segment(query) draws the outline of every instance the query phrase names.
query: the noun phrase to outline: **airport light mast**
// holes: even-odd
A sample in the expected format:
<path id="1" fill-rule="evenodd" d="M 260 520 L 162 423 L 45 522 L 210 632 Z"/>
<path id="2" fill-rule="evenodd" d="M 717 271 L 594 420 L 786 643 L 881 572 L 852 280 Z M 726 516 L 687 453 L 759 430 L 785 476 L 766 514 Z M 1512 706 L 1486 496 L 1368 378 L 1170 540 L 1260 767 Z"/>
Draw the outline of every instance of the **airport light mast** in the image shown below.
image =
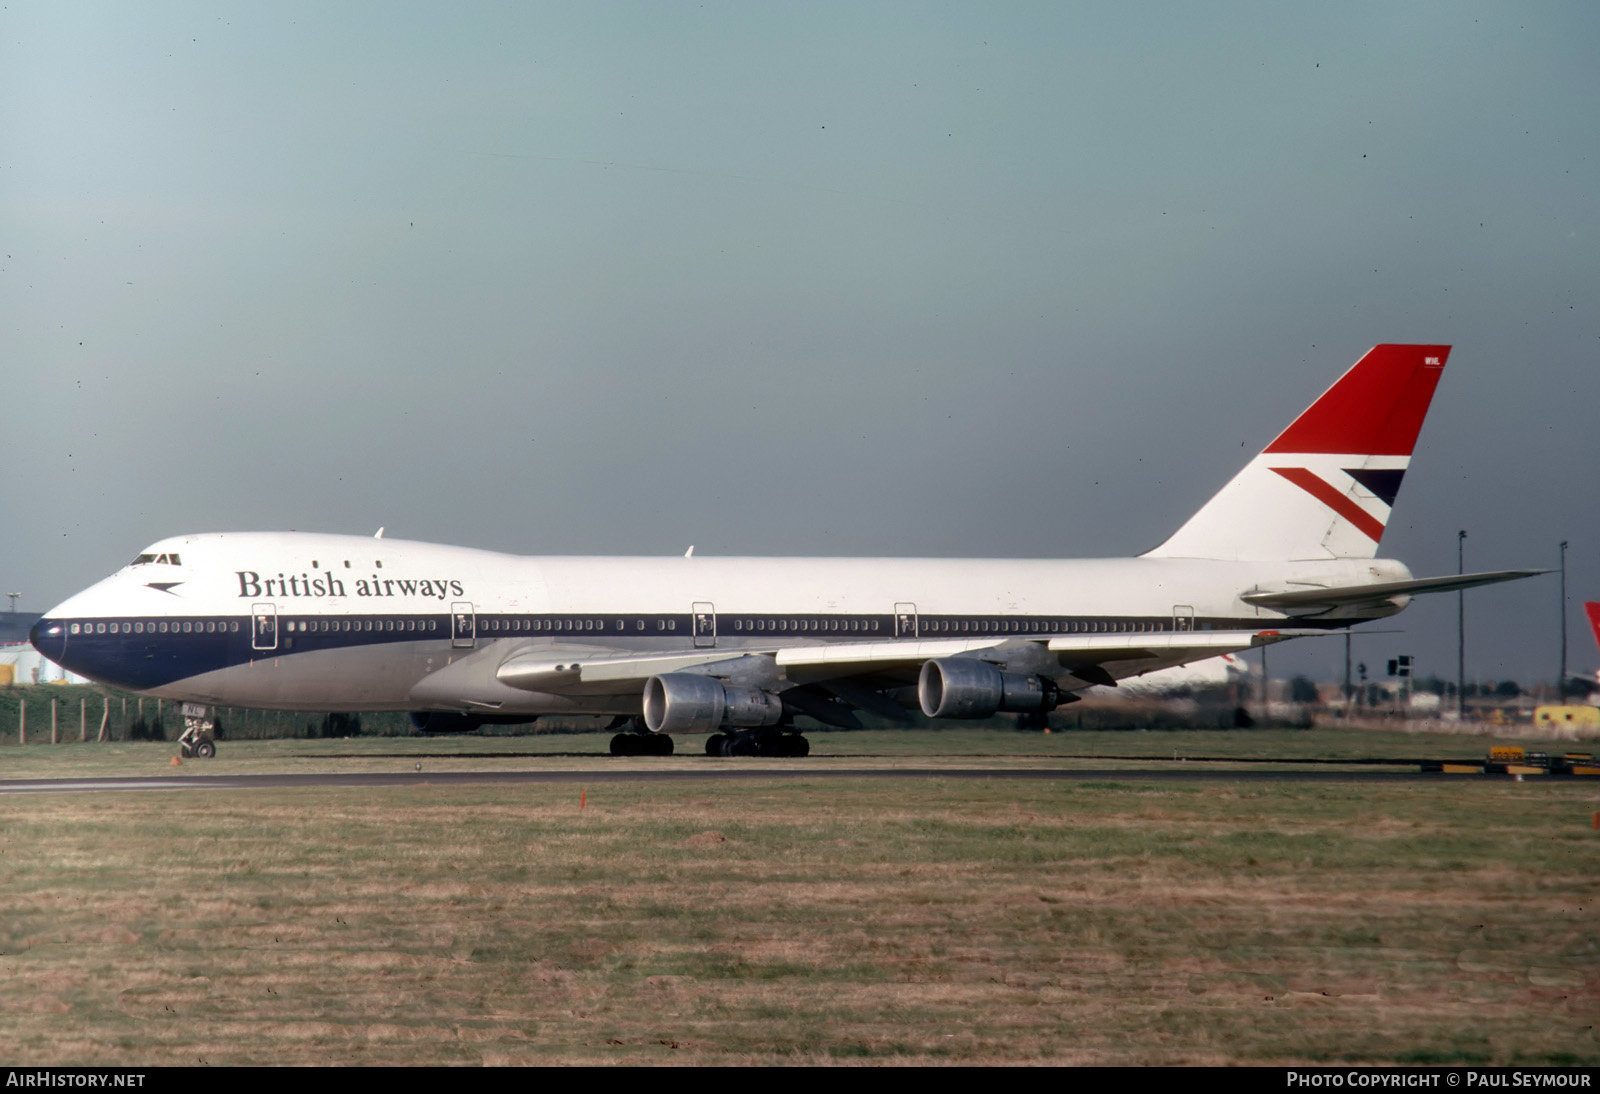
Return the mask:
<path id="1" fill-rule="evenodd" d="M 1351 633 L 1347 627 L 1345 634 L 1343 694 L 1344 704 L 1344 717 L 1348 721 L 1351 715 L 1351 704 L 1353 693 L 1351 679 Z"/>
<path id="2" fill-rule="evenodd" d="M 1464 590 L 1458 590 L 1458 666 L 1457 689 L 1457 713 L 1458 723 L 1464 720 Z M 1458 530 L 1458 575 L 1464 573 L 1464 541 L 1467 535 L 1466 530 Z"/>
<path id="3" fill-rule="evenodd" d="M 1567 648 L 1565 558 L 1569 541 L 1560 541 L 1560 614 L 1561 630 L 1560 653 L 1560 667 L 1558 677 L 1558 703 L 1565 703 L 1567 691 Z"/>

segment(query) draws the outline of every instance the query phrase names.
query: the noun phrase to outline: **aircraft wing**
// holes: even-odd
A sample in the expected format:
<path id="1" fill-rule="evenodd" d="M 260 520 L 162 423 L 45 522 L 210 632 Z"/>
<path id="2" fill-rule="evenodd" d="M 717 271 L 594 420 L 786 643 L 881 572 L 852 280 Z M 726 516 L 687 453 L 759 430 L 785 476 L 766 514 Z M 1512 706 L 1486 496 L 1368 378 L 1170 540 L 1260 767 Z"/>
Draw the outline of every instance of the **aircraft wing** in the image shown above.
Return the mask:
<path id="1" fill-rule="evenodd" d="M 1250 604 L 1294 614 L 1315 614 L 1324 610 L 1378 605 L 1395 597 L 1459 590 L 1528 577 L 1550 572 L 1546 570 L 1508 570 L 1454 575 L 1343 587 L 1313 586 L 1284 591 L 1247 592 L 1240 598 Z"/>
<path id="2" fill-rule="evenodd" d="M 993 652 L 1000 661 L 1012 660 L 1027 648 L 1045 649 L 1066 672 L 1102 666 L 1113 679 L 1136 673 L 1117 671 L 1134 663 L 1155 660 L 1175 664 L 1248 649 L 1307 634 L 1322 635 L 1323 631 L 1199 631 L 1164 633 L 1130 633 L 1022 638 L 998 641 L 991 638 L 972 640 L 923 640 L 791 647 L 776 651 L 778 665 L 809 673 L 831 670 L 844 675 L 891 665 L 919 665 L 929 659 Z"/>
<path id="3" fill-rule="evenodd" d="M 1324 634 L 1319 629 L 1106 634 L 996 639 L 935 639 L 772 646 L 764 648 L 712 649 L 644 654 L 620 653 L 592 647 L 541 647 L 512 655 L 494 671 L 497 682 L 521 690 L 562 693 L 620 693 L 640 686 L 652 676 L 689 670 L 715 676 L 779 673 L 791 687 L 887 673 L 903 675 L 931 659 L 970 656 L 1062 678 L 1069 691 L 1097 684 L 1112 685 L 1115 680 L 1220 654 L 1236 652 L 1299 636 Z"/>

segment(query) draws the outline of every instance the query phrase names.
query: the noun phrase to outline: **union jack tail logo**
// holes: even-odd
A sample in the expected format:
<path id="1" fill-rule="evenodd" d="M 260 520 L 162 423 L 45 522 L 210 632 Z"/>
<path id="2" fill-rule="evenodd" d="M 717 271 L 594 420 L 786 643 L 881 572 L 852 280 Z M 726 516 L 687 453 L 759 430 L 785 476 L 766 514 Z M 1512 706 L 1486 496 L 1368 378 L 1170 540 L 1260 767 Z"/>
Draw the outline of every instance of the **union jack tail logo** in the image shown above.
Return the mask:
<path id="1" fill-rule="evenodd" d="M 1163 545 L 1149 556 L 1271 560 L 1374 557 L 1449 351 L 1447 346 L 1379 345 L 1368 352 Z"/>

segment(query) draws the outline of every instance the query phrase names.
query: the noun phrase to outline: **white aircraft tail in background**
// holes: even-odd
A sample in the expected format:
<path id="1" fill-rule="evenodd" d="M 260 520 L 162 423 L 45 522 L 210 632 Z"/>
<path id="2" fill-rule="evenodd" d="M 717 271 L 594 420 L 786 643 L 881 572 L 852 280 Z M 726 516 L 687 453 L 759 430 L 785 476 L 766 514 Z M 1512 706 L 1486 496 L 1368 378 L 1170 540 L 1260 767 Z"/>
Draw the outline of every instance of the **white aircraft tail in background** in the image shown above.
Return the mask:
<path id="1" fill-rule="evenodd" d="M 1567 691 L 1570 693 L 1576 685 L 1585 688 L 1590 693 L 1600 691 L 1600 668 L 1597 668 L 1591 676 L 1573 676 L 1569 678 Z M 1584 602 L 1584 608 L 1597 644 L 1600 647 L 1600 602 Z"/>
<path id="2" fill-rule="evenodd" d="M 1180 666 L 1159 670 L 1119 682 L 1118 690 L 1131 696 L 1142 698 L 1160 698 L 1197 693 L 1225 693 L 1230 689 L 1238 689 L 1240 698 L 1247 696 L 1256 685 L 1251 665 L 1240 656 L 1225 654 Z"/>

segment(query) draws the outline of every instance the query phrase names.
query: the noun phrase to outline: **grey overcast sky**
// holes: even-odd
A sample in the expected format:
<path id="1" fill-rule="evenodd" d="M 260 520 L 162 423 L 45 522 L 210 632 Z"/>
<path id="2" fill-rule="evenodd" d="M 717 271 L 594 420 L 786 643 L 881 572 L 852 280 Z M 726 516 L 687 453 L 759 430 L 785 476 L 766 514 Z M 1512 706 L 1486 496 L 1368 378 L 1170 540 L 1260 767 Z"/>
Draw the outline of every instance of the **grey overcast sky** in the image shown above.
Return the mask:
<path id="1" fill-rule="evenodd" d="M 1458 528 L 1470 569 L 1555 565 L 1567 539 L 1572 669 L 1600 662 L 1577 604 L 1600 596 L 1596 413 L 1600 406 L 1600 7 L 1591 3 L 465 3 L 7 3 L 0 10 L 0 348 L 5 446 L 0 581 L 41 612 L 169 533 L 280 528 L 370 533 L 535 553 L 940 555 L 1062 557 L 1134 554 L 1159 542 L 1370 345 L 1393 340 L 1456 346 L 1382 550 L 1423 575 L 1455 571 Z M 1555 576 L 1468 594 L 1470 677 L 1551 679 L 1557 670 L 1559 601 Z M 1358 640 L 1358 659 L 1415 653 L 1421 673 L 1455 674 L 1455 600 L 1418 601 L 1390 633 Z M 1335 677 L 1344 651 L 1335 639 L 1273 654 L 1273 669 Z"/>

